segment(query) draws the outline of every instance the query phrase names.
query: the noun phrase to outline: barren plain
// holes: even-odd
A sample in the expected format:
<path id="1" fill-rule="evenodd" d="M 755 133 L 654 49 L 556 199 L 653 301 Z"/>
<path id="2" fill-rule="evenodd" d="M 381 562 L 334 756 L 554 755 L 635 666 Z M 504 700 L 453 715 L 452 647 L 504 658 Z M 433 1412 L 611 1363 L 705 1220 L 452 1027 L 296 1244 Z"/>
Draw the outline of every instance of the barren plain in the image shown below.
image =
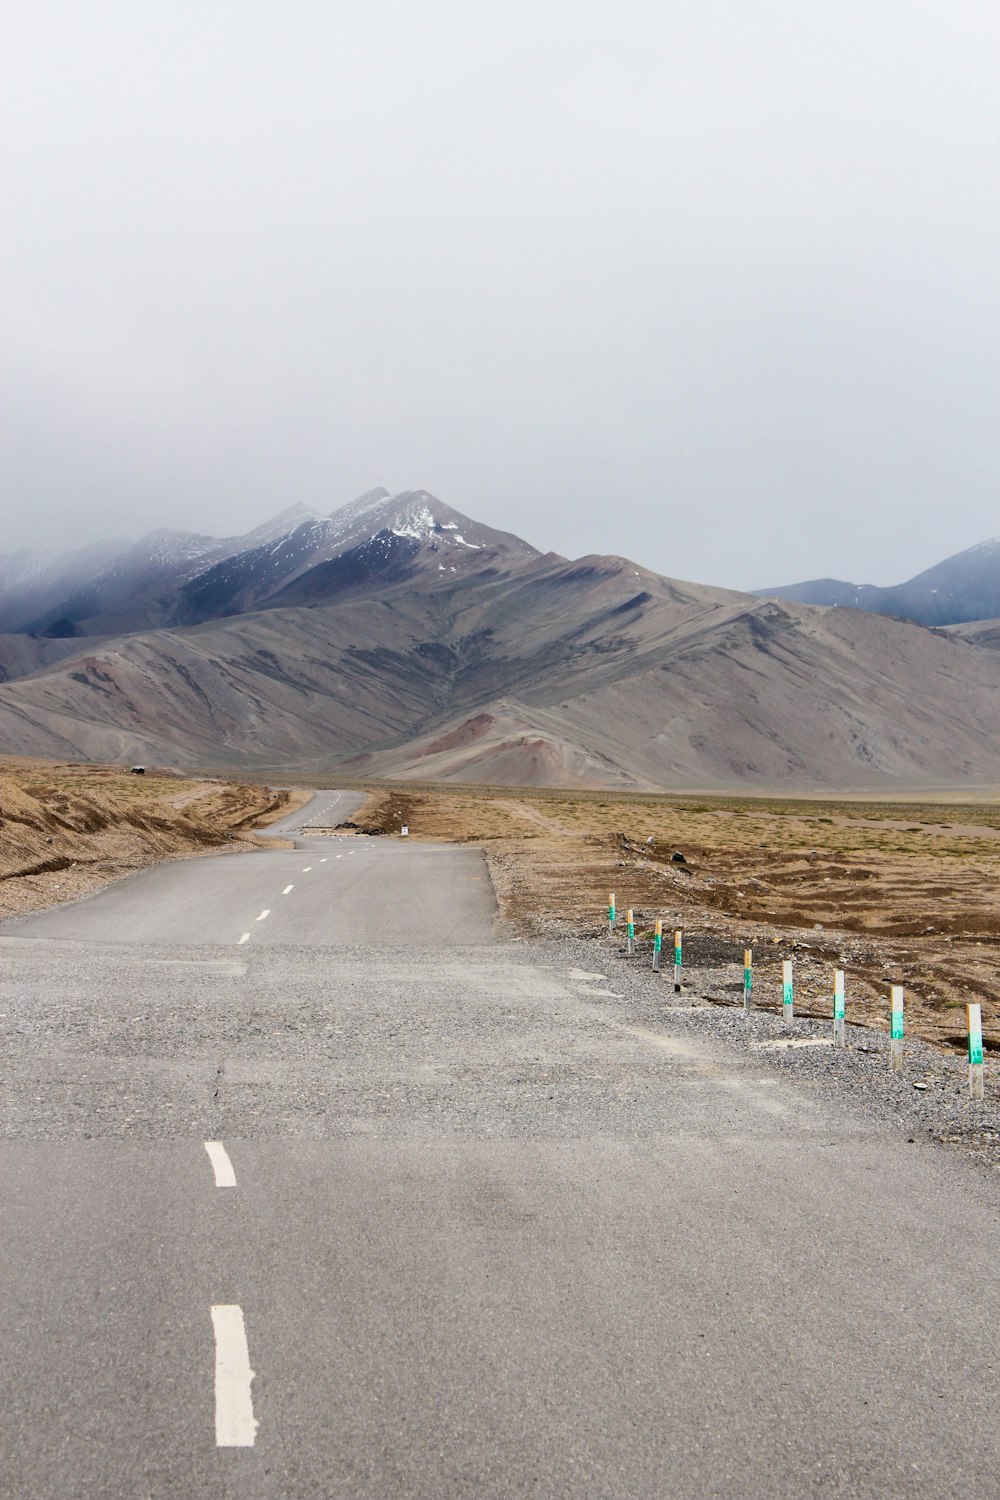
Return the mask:
<path id="1" fill-rule="evenodd" d="M 754 1004 L 778 1007 L 782 959 L 795 960 L 797 1014 L 831 1017 L 834 968 L 846 969 L 848 1021 L 887 1030 L 890 984 L 906 986 L 907 1031 L 949 1048 L 965 1047 L 965 1003 L 982 1002 L 986 1047 L 1000 1051 L 1000 808 L 993 802 L 914 803 L 678 796 L 396 784 L 373 789 L 355 821 L 394 834 L 406 822 L 410 837 L 480 843 L 486 852 L 498 900 L 500 921 L 508 936 L 588 935 L 620 944 L 626 909 L 631 905 L 647 962 L 653 921 L 661 916 L 666 932 L 676 926 L 684 930 L 685 976 L 724 1003 L 742 1003 L 742 955 L 745 945 L 754 951 Z M 620 919 L 618 937 L 607 935 L 608 892 L 615 892 Z"/>
<path id="2" fill-rule="evenodd" d="M 782 958 L 795 960 L 797 1014 L 818 1017 L 832 1015 L 833 970 L 847 971 L 847 1020 L 885 1030 L 890 984 L 906 986 L 907 1031 L 952 1050 L 965 1046 L 965 1003 L 982 1002 L 986 1048 L 1000 1052 L 1000 806 L 991 801 L 914 802 L 694 796 L 420 784 L 365 783 L 367 801 L 353 819 L 358 827 L 396 836 L 406 823 L 410 838 L 482 845 L 497 895 L 499 930 L 504 937 L 588 937 L 620 947 L 625 910 L 634 908 L 642 962 L 647 962 L 654 920 L 684 932 L 685 980 L 722 1004 L 740 1003 L 743 948 L 754 949 L 754 1004 L 778 1007 Z M 238 784 L 150 768 L 139 778 L 118 767 L 6 759 L 0 766 L 0 916 L 12 916 L 83 896 L 111 881 L 163 859 L 260 848 L 253 831 L 303 804 L 310 792 Z M 621 916 L 618 934 L 609 935 L 605 911 L 612 890 Z"/>

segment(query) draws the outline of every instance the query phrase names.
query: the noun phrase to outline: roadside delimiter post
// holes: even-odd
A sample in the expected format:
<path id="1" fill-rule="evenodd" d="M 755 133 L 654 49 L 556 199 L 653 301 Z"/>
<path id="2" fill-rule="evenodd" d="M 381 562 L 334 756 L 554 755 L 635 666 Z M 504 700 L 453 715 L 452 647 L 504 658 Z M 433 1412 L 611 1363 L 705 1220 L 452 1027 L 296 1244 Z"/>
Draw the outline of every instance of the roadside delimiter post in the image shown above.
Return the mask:
<path id="1" fill-rule="evenodd" d="M 984 1096 L 984 1070 L 981 1007 L 981 1003 L 969 1003 L 967 1007 L 969 1070 L 969 1085 L 970 1097 L 974 1100 L 982 1100 Z"/>
<path id="2" fill-rule="evenodd" d="M 753 982 L 752 977 L 752 965 L 753 957 L 751 948 L 745 948 L 744 954 L 743 994 L 744 998 L 744 1011 L 749 1012 L 751 1005 L 751 999 Z"/>
<path id="3" fill-rule="evenodd" d="M 785 1024 L 790 1024 L 793 1019 L 794 1009 L 793 962 L 787 959 L 782 962 L 782 990 L 783 1020 Z"/>
<path id="4" fill-rule="evenodd" d="M 834 1046 L 842 1049 L 845 1045 L 845 976 L 843 970 L 837 969 L 835 973 L 834 1002 L 833 1035 Z"/>
<path id="5" fill-rule="evenodd" d="M 609 897 L 608 914 L 609 932 L 613 936 L 616 918 L 615 892 L 610 892 Z"/>
<path id="6" fill-rule="evenodd" d="M 662 919 L 657 919 L 655 923 L 654 933 L 652 966 L 653 972 L 660 972 L 662 940 Z"/>
<path id="7" fill-rule="evenodd" d="M 682 947 L 682 930 L 674 930 L 674 989 L 675 993 L 680 993 L 681 989 Z"/>
<path id="8" fill-rule="evenodd" d="M 627 911 L 627 953 L 630 957 L 634 954 L 635 946 L 635 934 L 633 909 L 629 908 Z"/>
<path id="9" fill-rule="evenodd" d="M 902 986 L 895 985 L 891 987 L 890 1064 L 892 1071 L 903 1071 L 904 1009 L 904 990 Z"/>

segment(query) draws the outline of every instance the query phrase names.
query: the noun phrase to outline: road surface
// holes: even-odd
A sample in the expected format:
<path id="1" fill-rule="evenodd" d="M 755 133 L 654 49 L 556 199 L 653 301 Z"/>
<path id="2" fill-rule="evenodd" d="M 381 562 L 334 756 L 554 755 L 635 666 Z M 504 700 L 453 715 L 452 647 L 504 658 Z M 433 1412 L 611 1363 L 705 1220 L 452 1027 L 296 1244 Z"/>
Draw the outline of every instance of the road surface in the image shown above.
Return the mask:
<path id="1" fill-rule="evenodd" d="M 955 1157 L 908 1141 L 673 1031 L 666 1006 L 651 1025 L 625 988 L 548 947 L 493 942 L 491 889 L 480 852 L 328 836 L 301 826 L 348 813 L 331 791 L 292 820 L 296 849 L 167 864 L 76 904 L 0 928 L 0 1454 L 0 1494 L 21 1497 L 615 1497 L 931 1497 L 999 1493 L 995 1186 Z"/>

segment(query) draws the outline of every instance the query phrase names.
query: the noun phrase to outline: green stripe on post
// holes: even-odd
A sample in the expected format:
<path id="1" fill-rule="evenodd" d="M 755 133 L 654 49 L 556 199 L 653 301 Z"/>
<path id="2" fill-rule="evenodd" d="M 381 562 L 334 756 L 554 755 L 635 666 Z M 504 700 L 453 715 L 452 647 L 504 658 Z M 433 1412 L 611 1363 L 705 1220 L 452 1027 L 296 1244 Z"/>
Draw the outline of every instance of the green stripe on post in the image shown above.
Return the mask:
<path id="1" fill-rule="evenodd" d="M 841 1048 L 845 1045 L 844 1027 L 845 1023 L 845 978 L 844 971 L 837 969 L 835 973 L 834 1002 L 834 1021 L 833 1025 L 834 1045 Z"/>
<path id="2" fill-rule="evenodd" d="M 894 985 L 891 989 L 890 1042 L 890 1062 L 893 1071 L 902 1071 L 903 1065 L 904 1009 L 904 991 L 902 986 Z"/>
<path id="3" fill-rule="evenodd" d="M 969 1081 L 970 1097 L 974 1100 L 982 1100 L 984 1096 L 984 1073 L 981 1007 L 980 1003 L 968 1003 L 967 1008 L 969 1060 Z"/>

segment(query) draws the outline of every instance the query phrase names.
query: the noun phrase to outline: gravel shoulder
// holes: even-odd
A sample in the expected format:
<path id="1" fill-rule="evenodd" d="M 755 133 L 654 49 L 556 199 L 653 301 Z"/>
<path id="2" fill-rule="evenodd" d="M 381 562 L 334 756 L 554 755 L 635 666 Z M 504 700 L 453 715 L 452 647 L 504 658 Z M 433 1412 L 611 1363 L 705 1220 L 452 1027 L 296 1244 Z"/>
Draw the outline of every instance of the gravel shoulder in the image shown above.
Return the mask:
<path id="1" fill-rule="evenodd" d="M 905 1039 L 903 1073 L 890 1070 L 888 1033 L 857 1025 L 846 1025 L 844 1049 L 832 1047 L 832 1020 L 798 1016 L 787 1026 L 782 1018 L 777 997 L 768 997 L 766 1010 L 757 1002 L 747 1014 L 732 996 L 742 989 L 742 964 L 684 965 L 681 995 L 674 994 L 672 965 L 665 962 L 660 975 L 652 973 L 649 950 L 627 957 L 624 944 L 609 938 L 524 945 L 561 967 L 574 967 L 601 976 L 635 1023 L 698 1043 L 718 1045 L 739 1065 L 755 1074 L 792 1084 L 838 1108 L 848 1108 L 872 1126 L 901 1134 L 912 1144 L 933 1143 L 954 1149 L 992 1175 L 1000 1171 L 1000 1079 L 987 1062 L 984 1101 L 970 1099 L 966 1058 L 915 1037 Z"/>

